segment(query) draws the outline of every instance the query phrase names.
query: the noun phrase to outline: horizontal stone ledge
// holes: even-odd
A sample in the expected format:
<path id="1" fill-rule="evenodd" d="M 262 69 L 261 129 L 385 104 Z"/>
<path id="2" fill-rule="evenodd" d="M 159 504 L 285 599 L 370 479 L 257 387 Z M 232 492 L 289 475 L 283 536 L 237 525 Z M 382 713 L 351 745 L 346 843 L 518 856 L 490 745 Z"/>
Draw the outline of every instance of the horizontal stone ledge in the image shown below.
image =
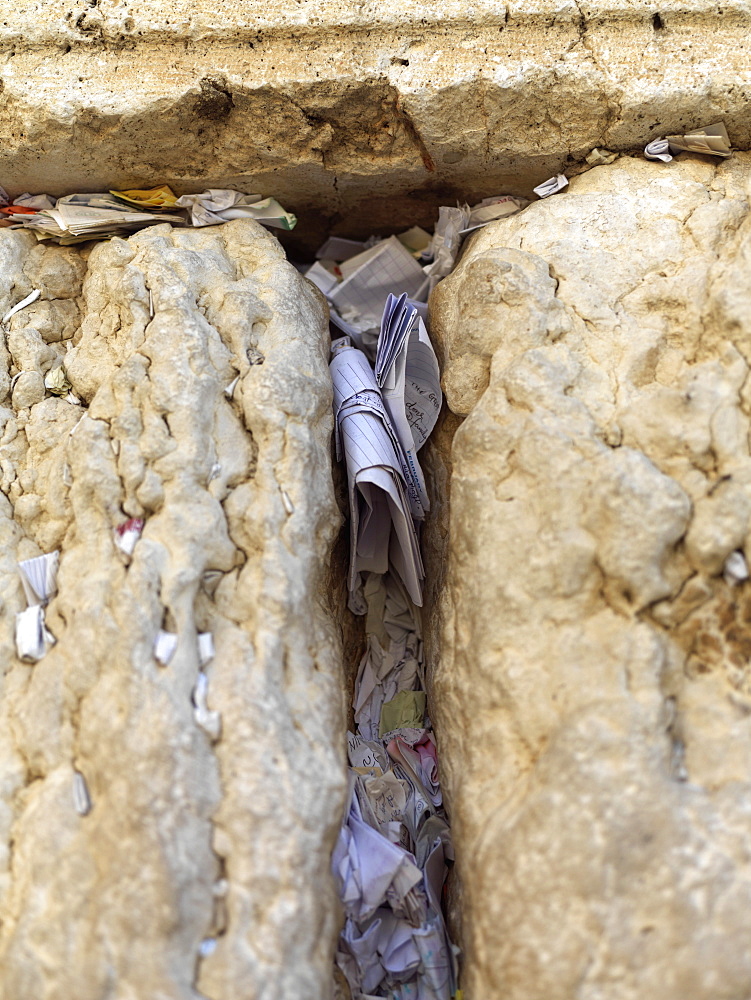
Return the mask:
<path id="1" fill-rule="evenodd" d="M 152 0 L 136 7 L 104 1 L 94 7 L 88 0 L 77 0 L 73 3 L 49 3 L 31 11 L 17 8 L 8 12 L 1 24 L 0 47 L 10 46 L 24 49 L 50 45 L 98 46 L 105 44 L 139 44 L 145 40 L 190 42 L 225 40 L 238 45 L 257 38 L 266 42 L 279 38 L 303 39 L 362 32 L 372 36 L 373 31 L 422 32 L 478 32 L 521 26 L 525 28 L 552 27 L 560 23 L 584 21 L 603 24 L 629 22 L 653 26 L 655 13 L 659 14 L 659 25 L 666 29 L 711 22 L 715 29 L 735 25 L 748 25 L 751 15 L 746 4 L 738 0 L 709 9 L 703 0 L 668 0 L 662 5 L 651 0 L 625 0 L 604 4 L 572 0 L 521 0 L 503 5 L 495 0 L 449 0 L 354 3 L 350 0 L 329 0 L 324 5 L 317 0 L 274 0 L 240 5 L 224 0 L 209 5 L 180 0 L 168 4 Z"/>
<path id="2" fill-rule="evenodd" d="M 5 16 L 0 54 L 0 182 L 13 194 L 30 188 L 58 195 L 77 190 L 172 184 L 179 193 L 228 186 L 275 196 L 302 219 L 299 232 L 333 228 L 355 235 L 433 221 L 437 204 L 507 192 L 529 195 L 534 184 L 581 161 L 594 146 L 635 152 L 653 137 L 723 120 L 737 149 L 751 146 L 751 73 L 746 55 L 749 14 L 739 3 L 710 14 L 698 3 L 622 3 L 597 8 L 587 3 L 438 3 L 298 5 L 278 2 L 247 7 L 144 4 L 135 10 L 102 2 L 102 7 L 49 5 L 34 15 L 17 10 Z M 131 17 L 130 41 L 115 45 L 109 36 Z"/>

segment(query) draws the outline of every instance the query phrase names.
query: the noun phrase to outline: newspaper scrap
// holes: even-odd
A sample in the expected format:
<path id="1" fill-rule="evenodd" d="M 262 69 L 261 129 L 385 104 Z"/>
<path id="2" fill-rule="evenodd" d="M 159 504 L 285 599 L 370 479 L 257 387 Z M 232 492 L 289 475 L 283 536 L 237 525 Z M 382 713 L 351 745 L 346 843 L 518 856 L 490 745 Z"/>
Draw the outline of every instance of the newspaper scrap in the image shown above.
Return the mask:
<path id="1" fill-rule="evenodd" d="M 646 145 L 644 149 L 644 155 L 647 159 L 666 163 L 671 162 L 673 158 L 669 151 L 671 146 L 666 139 L 655 139 Z"/>
<path id="2" fill-rule="evenodd" d="M 131 557 L 137 542 L 140 538 L 144 527 L 144 519 L 140 518 L 132 518 L 125 521 L 116 528 L 114 534 L 115 544 L 120 551 L 127 557 Z"/>
<path id="3" fill-rule="evenodd" d="M 683 135 L 671 135 L 666 137 L 672 153 L 684 151 L 704 154 L 726 158 L 732 155 L 730 141 L 723 123 L 716 123 Z"/>
<path id="4" fill-rule="evenodd" d="M 532 189 L 541 200 L 559 192 L 568 186 L 568 181 L 564 174 L 558 174 Z"/>
<path id="5" fill-rule="evenodd" d="M 160 629 L 154 641 L 154 656 L 158 663 L 163 666 L 167 666 L 172 659 L 177 649 L 178 639 L 178 635 Z"/>
<path id="6" fill-rule="evenodd" d="M 185 195 L 176 200 L 176 206 L 190 211 L 192 225 L 198 227 L 214 225 L 235 219 L 250 218 L 268 227 L 277 228 L 289 231 L 295 227 L 297 220 L 293 214 L 286 212 L 275 199 L 253 194 L 243 194 L 237 191 L 225 189 L 210 189 L 199 194 Z"/>
<path id="7" fill-rule="evenodd" d="M 21 561 L 18 566 L 28 606 L 45 605 L 57 591 L 57 583 L 56 579 L 59 563 L 60 550 L 56 550 L 51 553 Z"/>
<path id="8" fill-rule="evenodd" d="M 84 816 L 88 815 L 92 809 L 92 803 L 87 784 L 83 774 L 76 770 L 74 771 L 73 790 L 73 798 L 75 808 L 79 815 Z"/>

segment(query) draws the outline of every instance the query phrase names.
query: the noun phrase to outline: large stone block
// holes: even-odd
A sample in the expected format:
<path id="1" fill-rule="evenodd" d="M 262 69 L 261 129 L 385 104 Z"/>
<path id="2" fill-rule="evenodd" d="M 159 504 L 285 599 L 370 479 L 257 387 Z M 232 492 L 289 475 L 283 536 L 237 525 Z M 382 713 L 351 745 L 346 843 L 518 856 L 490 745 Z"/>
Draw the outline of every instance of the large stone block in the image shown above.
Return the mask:
<path id="1" fill-rule="evenodd" d="M 327 364 L 325 309 L 316 291 L 286 262 L 276 241 L 252 221 L 187 232 L 161 226 L 84 251 L 39 246 L 31 234 L 0 230 L 1 311 L 36 287 L 42 299 L 12 317 L 2 357 L 0 556 L 0 652 L 4 668 L 0 700 L 0 992 L 4 1000 L 260 998 L 328 998 L 338 910 L 327 864 L 344 802 L 341 648 L 327 569 L 340 518 L 333 496 L 330 459 L 331 393 Z M 25 606 L 15 561 L 60 548 L 59 589 L 45 615 L 57 644 L 34 666 L 15 659 L 13 615 Z M 199 671 L 197 633 L 212 631 L 217 653 L 207 668 L 209 709 L 221 713 L 221 735 L 215 743 L 196 723 L 191 697 Z M 9 387 L 9 374 L 38 379 L 61 360 L 85 409 L 52 395 L 40 401 Z M 114 528 L 127 517 L 145 518 L 145 529 L 126 568 L 114 545 Z M 166 667 L 156 663 L 152 645 L 160 627 L 178 635 L 177 651 Z M 88 816 L 74 808 L 74 771 L 82 773 L 94 804 Z M 216 938 L 214 953 L 200 960 L 199 945 L 204 938 Z M 224 389 L 240 376 L 231 399 Z"/>
<path id="2" fill-rule="evenodd" d="M 691 157 L 664 166 L 626 157 L 575 178 L 568 191 L 483 230 L 469 245 L 456 271 L 438 287 L 431 302 L 432 330 L 443 356 L 446 398 L 461 424 L 433 445 L 432 464 L 450 485 L 450 499 L 440 496 L 431 539 L 434 602 L 432 622 L 433 700 L 446 791 L 457 841 L 469 1000 L 686 1000 L 743 1000 L 751 983 L 751 860 L 751 686 L 749 682 L 751 583 L 732 585 L 721 576 L 727 558 L 738 549 L 750 554 L 751 460 L 749 453 L 751 286 L 749 279 L 751 156 L 739 155 L 719 165 Z"/>
<path id="3" fill-rule="evenodd" d="M 738 0 L 717 9 L 685 0 L 591 3 L 563 0 L 402 2 L 338 0 L 175 2 L 148 0 L 135 6 L 113 0 L 51 0 L 40 5 L 6 5 L 0 37 L 0 180 L 14 193 L 29 188 L 54 193 L 172 182 L 181 191 L 224 185 L 276 195 L 309 225 L 324 219 L 353 235 L 433 220 L 435 204 L 509 191 L 529 194 L 532 186 L 600 145 L 620 150 L 641 146 L 652 137 L 723 119 L 735 144 L 746 149 L 751 139 L 750 74 L 745 47 L 751 22 L 747 6 Z"/>

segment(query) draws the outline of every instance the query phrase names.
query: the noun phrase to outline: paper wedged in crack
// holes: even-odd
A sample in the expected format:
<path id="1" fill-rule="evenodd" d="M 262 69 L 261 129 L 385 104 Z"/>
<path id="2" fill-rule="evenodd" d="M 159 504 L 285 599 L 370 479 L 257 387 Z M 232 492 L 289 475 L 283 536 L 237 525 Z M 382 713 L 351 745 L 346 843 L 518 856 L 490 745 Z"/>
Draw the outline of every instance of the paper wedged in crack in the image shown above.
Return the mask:
<path id="1" fill-rule="evenodd" d="M 450 477 L 448 537 L 440 509 L 428 523 L 426 576 L 446 586 L 442 600 L 428 594 L 427 659 L 441 658 L 430 691 L 441 753 L 442 786 L 451 814 L 460 877 L 467 994 L 476 997 L 518 1000 L 605 996 L 626 1000 L 716 1000 L 717 991 L 741 1000 L 751 980 L 751 960 L 743 942 L 751 930 L 751 865 L 744 845 L 749 833 L 751 592 L 743 570 L 749 554 L 751 503 L 748 372 L 751 361 L 751 298 L 747 274 L 751 243 L 751 155 L 740 153 L 718 165 L 683 154 L 668 166 L 627 156 L 573 178 L 566 192 L 485 228 L 470 242 L 455 272 L 438 286 L 431 302 L 431 332 L 442 359 L 446 398 L 456 417 L 427 445 L 425 461 L 436 482 Z"/>
<path id="2" fill-rule="evenodd" d="M 86 998 L 137 997 L 261 996 L 270 986 L 284 1000 L 328 995 L 338 909 L 328 865 L 344 799 L 339 638 L 324 580 L 340 517 L 333 496 L 329 447 L 332 425 L 324 305 L 286 260 L 277 242 L 254 222 L 241 221 L 189 233 L 163 226 L 89 249 L 39 248 L 31 234 L 0 229 L 0 315 L 37 287 L 42 296 L 9 319 L 0 357 L 0 653 L 5 670 L 0 686 L 0 991 L 6 997 Z M 45 622 L 58 642 L 34 665 L 15 657 L 14 616 L 26 606 L 16 563 L 60 549 L 57 590 L 45 608 Z M 53 396 L 16 408 L 9 382 L 18 370 L 43 376 L 62 362 L 82 407 Z M 154 639 L 160 632 L 178 637 L 166 666 L 154 660 Z M 239 373 L 243 387 L 229 400 L 224 389 Z M 197 684 L 203 713 L 197 721 L 191 695 Z"/>

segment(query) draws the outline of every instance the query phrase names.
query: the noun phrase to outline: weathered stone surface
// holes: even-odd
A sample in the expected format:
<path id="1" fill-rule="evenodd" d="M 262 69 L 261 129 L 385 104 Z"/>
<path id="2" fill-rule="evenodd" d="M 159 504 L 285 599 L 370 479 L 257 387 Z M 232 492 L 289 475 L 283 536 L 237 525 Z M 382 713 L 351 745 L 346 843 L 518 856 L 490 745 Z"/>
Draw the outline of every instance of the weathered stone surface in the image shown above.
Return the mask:
<path id="1" fill-rule="evenodd" d="M 457 844 L 469 1000 L 686 1000 L 743 1000 L 751 983 L 751 859 L 751 689 L 749 678 L 751 583 L 730 587 L 720 574 L 729 554 L 750 547 L 749 366 L 751 362 L 751 212 L 751 156 L 739 155 L 719 165 L 687 156 L 667 167 L 628 157 L 575 178 L 567 193 L 533 205 L 517 217 L 491 225 L 474 238 L 455 273 L 439 285 L 431 305 L 433 335 L 444 355 L 447 404 L 464 419 L 449 444 L 438 437 L 431 460 L 451 481 L 446 540 L 447 497 L 440 498 L 430 541 L 434 592 L 446 591 L 433 607 L 431 645 L 441 658 L 431 686 L 444 778 Z"/>
<path id="2" fill-rule="evenodd" d="M 221 998 L 328 998 L 338 910 L 327 866 L 343 801 L 341 651 L 325 572 L 340 519 L 333 497 L 330 461 L 331 403 L 324 308 L 317 294 L 286 261 L 276 241 L 251 221 L 179 233 L 165 225 L 96 247 L 91 253 L 38 246 L 30 234 L 0 230 L 0 313 L 36 287 L 43 298 L 12 318 L 1 355 L 0 657 L 4 666 L 0 695 L 0 991 L 3 1000 Z M 25 606 L 15 560 L 60 548 L 59 591 L 45 614 L 57 644 L 36 666 L 15 659 L 13 615 Z M 196 632 L 213 631 L 217 655 L 207 668 L 209 709 L 221 712 L 221 736 L 214 745 L 194 720 L 191 696 L 199 668 Z M 49 395 L 38 403 L 8 395 L 11 375 L 38 380 L 62 358 L 83 408 Z M 127 567 L 114 548 L 113 529 L 127 517 L 145 517 L 145 530 Z M 156 665 L 151 648 L 160 627 L 178 634 L 177 651 L 167 667 Z M 89 815 L 78 815 L 73 800 L 74 769 L 84 776 L 94 805 Z M 216 936 L 215 953 L 200 961 L 199 943 Z M 223 390 L 239 374 L 231 401 Z"/>
<path id="3" fill-rule="evenodd" d="M 745 48 L 751 23 L 747 4 L 734 0 L 719 9 L 689 0 L 616 0 L 595 4 L 578 0 L 428 0 L 296 0 L 194 2 L 147 0 L 136 5 L 120 0 L 48 0 L 43 4 L 5 4 L 0 44 L 0 180 L 14 193 L 29 188 L 53 193 L 172 182 L 182 191 L 217 185 L 275 194 L 308 224 L 321 215 L 353 234 L 434 219 L 434 204 L 510 191 L 523 192 L 598 145 L 621 150 L 638 147 L 657 135 L 724 119 L 734 143 L 746 149 L 751 141 L 750 72 Z"/>

